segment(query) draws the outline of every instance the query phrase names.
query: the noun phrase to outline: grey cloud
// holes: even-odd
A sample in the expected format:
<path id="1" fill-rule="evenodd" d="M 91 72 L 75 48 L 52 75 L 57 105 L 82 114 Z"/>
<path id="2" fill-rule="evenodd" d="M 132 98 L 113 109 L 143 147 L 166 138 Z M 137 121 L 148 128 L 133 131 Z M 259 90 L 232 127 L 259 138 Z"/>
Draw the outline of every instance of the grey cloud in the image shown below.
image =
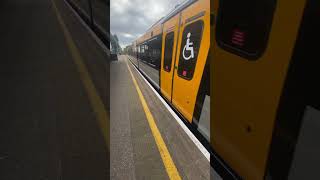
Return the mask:
<path id="1" fill-rule="evenodd" d="M 111 0 L 110 13 L 110 17 L 111 33 L 116 33 L 119 39 L 120 43 L 122 47 L 129 44 L 134 40 L 144 33 L 149 27 L 163 16 L 165 15 L 171 10 L 179 3 L 183 2 L 185 0 Z"/>

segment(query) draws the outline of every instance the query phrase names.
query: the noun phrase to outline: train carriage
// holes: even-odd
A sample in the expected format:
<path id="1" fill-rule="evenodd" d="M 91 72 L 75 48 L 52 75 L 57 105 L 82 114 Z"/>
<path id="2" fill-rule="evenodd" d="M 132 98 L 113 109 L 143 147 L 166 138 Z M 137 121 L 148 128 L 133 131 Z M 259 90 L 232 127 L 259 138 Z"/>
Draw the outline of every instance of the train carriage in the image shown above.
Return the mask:
<path id="1" fill-rule="evenodd" d="M 263 179 L 319 179 L 317 169 L 320 158 L 320 144 L 318 139 L 320 135 L 320 91 L 318 83 L 319 73 L 319 62 L 318 47 L 320 27 L 320 1 L 314 0 L 262 0 L 258 1 L 252 0 L 243 1 L 223 0 L 190 0 L 185 2 L 155 24 L 141 37 L 132 44 L 131 60 L 170 104 L 200 135 L 209 145 L 208 149 L 211 154 L 211 164 L 224 179 L 246 179 L 250 180 Z"/>
<path id="2" fill-rule="evenodd" d="M 320 89 L 316 83 L 319 77 L 319 46 L 313 42 L 319 42 L 320 2 L 315 0 L 251 0 L 243 1 L 222 0 L 213 2 L 212 16 L 216 16 L 211 28 L 212 41 L 210 54 L 211 58 L 211 88 L 212 92 L 211 117 L 211 144 L 217 156 L 228 165 L 238 178 L 251 180 L 262 179 L 272 179 L 276 180 L 291 179 L 319 179 L 318 168 L 320 145 L 318 138 L 320 137 Z"/>
<path id="3" fill-rule="evenodd" d="M 189 0 L 176 7 L 174 10 L 154 24 L 149 30 L 132 44 L 133 53 L 131 53 L 131 60 L 156 88 L 167 101 L 180 115 L 184 120 L 190 124 L 192 128 L 196 129 L 199 134 L 200 138 L 206 139 L 208 145 L 210 138 L 210 112 L 209 65 L 207 59 L 210 42 L 210 0 Z"/>

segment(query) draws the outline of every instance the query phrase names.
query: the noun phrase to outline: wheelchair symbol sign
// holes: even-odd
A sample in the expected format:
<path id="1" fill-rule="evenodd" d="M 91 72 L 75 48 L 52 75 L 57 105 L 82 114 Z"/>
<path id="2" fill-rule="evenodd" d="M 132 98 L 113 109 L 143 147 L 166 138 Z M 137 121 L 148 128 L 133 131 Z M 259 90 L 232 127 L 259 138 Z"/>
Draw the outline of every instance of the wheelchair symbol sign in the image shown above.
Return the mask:
<path id="1" fill-rule="evenodd" d="M 183 54 L 183 58 L 186 60 L 188 60 L 195 57 L 194 56 L 193 42 L 190 42 L 191 33 L 190 32 L 187 34 L 187 39 L 185 47 L 184 45 Z M 190 55 L 187 57 L 185 53 L 186 51 L 190 51 Z"/>

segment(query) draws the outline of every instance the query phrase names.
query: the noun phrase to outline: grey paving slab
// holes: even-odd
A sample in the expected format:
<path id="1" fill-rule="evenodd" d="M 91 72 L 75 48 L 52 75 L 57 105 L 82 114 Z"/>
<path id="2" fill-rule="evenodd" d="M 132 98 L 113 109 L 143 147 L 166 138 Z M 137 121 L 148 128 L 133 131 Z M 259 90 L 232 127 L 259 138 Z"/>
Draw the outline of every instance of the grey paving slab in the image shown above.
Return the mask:
<path id="1" fill-rule="evenodd" d="M 124 59 L 121 55 L 118 61 L 113 61 L 111 64 L 111 73 L 110 75 L 111 89 L 110 93 L 111 97 L 110 105 L 111 121 L 111 149 L 110 153 L 111 163 L 111 179 L 168 179 L 165 169 L 150 129 L 134 85 L 131 78 Z"/>

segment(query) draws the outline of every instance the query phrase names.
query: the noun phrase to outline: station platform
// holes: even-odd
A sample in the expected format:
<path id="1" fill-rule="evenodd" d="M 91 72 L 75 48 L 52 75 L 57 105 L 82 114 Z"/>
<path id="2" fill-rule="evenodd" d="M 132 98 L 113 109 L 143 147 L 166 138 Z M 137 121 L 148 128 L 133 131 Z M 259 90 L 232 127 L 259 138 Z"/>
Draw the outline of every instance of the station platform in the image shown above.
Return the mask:
<path id="1" fill-rule="evenodd" d="M 111 100 L 110 109 L 111 116 L 110 123 L 110 141 L 111 179 L 171 179 L 171 173 L 168 169 L 168 163 L 164 159 L 162 153 L 162 147 L 159 147 L 158 137 L 156 137 L 152 123 L 150 123 L 150 114 L 158 129 L 168 151 L 167 156 L 171 157 L 173 166 L 175 166 L 178 174 L 181 179 L 221 179 L 211 167 L 209 161 L 187 134 L 171 113 L 157 95 L 153 91 L 130 61 L 126 55 L 118 56 L 118 61 L 111 62 L 110 67 L 110 81 L 112 85 L 110 95 Z M 146 104 L 141 100 L 141 96 L 145 99 Z M 146 105 L 150 112 L 146 112 Z M 139 93 L 137 89 L 140 89 L 141 95 Z"/>
<path id="2" fill-rule="evenodd" d="M 1 106 L 0 145 L 0 180 L 38 180 L 69 179 L 86 180 L 90 179 L 99 180 L 109 179 L 109 150 L 107 138 L 107 128 L 109 105 L 109 80 L 107 76 L 109 69 L 106 52 L 63 0 L 32 0 L 28 1 L 14 0 L 2 0 L 0 4 L 0 17 L 2 24 L 0 31 L 0 58 L 1 88 L 0 92 Z"/>

